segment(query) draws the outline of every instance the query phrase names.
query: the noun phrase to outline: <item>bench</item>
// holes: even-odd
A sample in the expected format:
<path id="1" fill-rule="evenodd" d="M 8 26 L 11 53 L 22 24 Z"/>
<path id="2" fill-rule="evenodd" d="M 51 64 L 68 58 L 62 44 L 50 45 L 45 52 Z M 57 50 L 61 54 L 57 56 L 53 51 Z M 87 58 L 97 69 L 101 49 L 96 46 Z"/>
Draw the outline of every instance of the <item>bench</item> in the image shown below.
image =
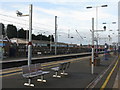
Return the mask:
<path id="1" fill-rule="evenodd" d="M 30 64 L 32 65 L 27 66 L 29 65 L 22 66 L 22 73 L 23 77 L 28 79 L 28 83 L 24 83 L 24 85 L 29 86 L 33 86 L 35 85 L 31 83 L 32 79 L 33 78 L 38 76 L 42 76 L 41 77 L 40 79 L 37 79 L 37 81 L 46 82 L 46 80 L 44 80 L 44 75 L 49 73 L 49 71 L 43 71 L 40 64 Z"/>
<path id="2" fill-rule="evenodd" d="M 58 75 L 58 72 L 62 71 L 61 72 L 60 74 L 63 75 L 67 75 L 69 74 L 64 71 L 69 68 L 70 64 L 70 62 L 65 62 L 63 63 L 58 63 L 60 64 L 56 67 L 51 68 L 51 70 L 55 71 L 55 74 L 52 76 L 55 77 L 62 78 L 60 77 L 62 76 Z"/>

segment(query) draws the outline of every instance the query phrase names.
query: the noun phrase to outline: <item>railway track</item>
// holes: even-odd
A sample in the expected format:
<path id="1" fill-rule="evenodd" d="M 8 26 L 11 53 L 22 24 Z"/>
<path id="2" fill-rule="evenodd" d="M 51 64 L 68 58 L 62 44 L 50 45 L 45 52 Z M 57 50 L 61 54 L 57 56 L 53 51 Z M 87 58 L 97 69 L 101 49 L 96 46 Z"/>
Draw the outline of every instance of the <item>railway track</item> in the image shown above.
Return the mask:
<path id="1" fill-rule="evenodd" d="M 64 60 L 69 59 L 83 57 L 92 55 L 91 54 L 91 52 L 86 52 L 88 53 L 83 53 L 71 54 L 61 55 L 47 56 L 49 57 L 45 56 L 47 57 L 32 58 L 32 64 L 38 63 L 42 63 L 56 61 Z M 0 63 L 2 67 L 0 68 L 3 69 L 10 68 L 24 66 L 22 65 L 27 65 L 28 61 L 27 59 L 19 59 L 17 60 L 10 60 L 4 61 L 4 60 L 1 62 Z M 103 54 L 105 52 L 99 52 L 99 54 Z"/>
<path id="2" fill-rule="evenodd" d="M 36 58 L 32 58 L 32 64 L 38 63 L 42 63 L 55 61 L 59 61 L 69 59 L 81 57 L 89 56 L 92 54 L 90 53 L 80 53 L 82 54 L 78 53 L 80 54 L 72 54 L 62 55 L 52 56 L 46 57 Z M 17 59 L 19 60 L 12 60 L 4 61 L 0 63 L 2 66 L 1 70 L 2 69 L 11 68 L 15 67 L 19 67 L 27 64 L 27 59 L 19 59 L 21 60 Z"/>

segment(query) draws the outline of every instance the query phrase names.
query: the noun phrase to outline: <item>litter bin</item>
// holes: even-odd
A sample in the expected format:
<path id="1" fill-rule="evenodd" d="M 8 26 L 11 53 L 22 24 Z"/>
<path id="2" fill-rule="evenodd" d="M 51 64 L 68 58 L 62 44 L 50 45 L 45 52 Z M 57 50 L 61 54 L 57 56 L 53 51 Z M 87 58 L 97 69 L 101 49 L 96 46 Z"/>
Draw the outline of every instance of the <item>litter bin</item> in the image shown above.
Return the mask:
<path id="1" fill-rule="evenodd" d="M 99 66 L 100 64 L 100 58 L 98 57 L 96 58 L 94 58 L 94 66 Z M 92 58 L 90 58 L 90 65 L 92 65 Z"/>
<path id="2" fill-rule="evenodd" d="M 98 54 L 95 53 L 94 56 L 94 66 L 99 66 L 100 64 L 100 59 L 98 55 Z M 90 65 L 92 65 L 92 58 L 90 58 Z"/>

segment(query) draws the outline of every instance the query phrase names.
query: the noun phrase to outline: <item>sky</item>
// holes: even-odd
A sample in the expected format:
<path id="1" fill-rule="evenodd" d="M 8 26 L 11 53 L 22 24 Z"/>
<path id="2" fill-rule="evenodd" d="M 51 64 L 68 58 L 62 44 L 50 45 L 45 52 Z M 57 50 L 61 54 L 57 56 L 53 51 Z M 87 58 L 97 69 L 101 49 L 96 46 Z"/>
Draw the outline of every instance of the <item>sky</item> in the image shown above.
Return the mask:
<path id="1" fill-rule="evenodd" d="M 95 29 L 99 30 L 103 30 L 103 26 L 107 25 L 106 26 L 106 31 L 102 32 L 95 33 L 95 37 L 99 37 L 99 42 L 100 44 L 104 44 L 106 42 L 110 44 L 114 43 L 112 42 L 117 42 L 118 38 L 117 40 L 118 34 L 117 36 L 118 30 L 117 32 L 118 26 L 118 2 L 119 0 L 73 0 L 19 0 L 21 1 L 15 0 L 1 0 L 0 3 L 0 23 L 4 23 L 5 25 L 10 24 L 16 25 L 18 29 L 23 28 L 26 30 L 30 29 L 29 28 L 29 17 L 17 17 L 16 12 L 16 10 L 18 10 L 22 12 L 24 14 L 29 14 L 29 4 L 32 4 L 33 6 L 33 28 L 32 33 L 36 34 L 35 35 L 39 34 L 50 35 L 50 34 L 54 35 L 55 31 L 55 16 L 57 16 L 57 28 L 58 38 L 58 42 L 70 43 L 75 44 L 91 44 L 91 31 L 90 31 L 92 28 L 92 18 L 94 18 L 95 22 L 94 27 Z M 91 6 L 94 8 L 87 9 L 85 8 L 89 6 Z M 101 5 L 108 5 L 108 7 L 101 7 Z M 110 35 L 112 39 L 108 40 L 108 35 Z M 97 22 L 96 21 L 96 12 L 98 16 L 97 17 Z M 96 7 L 98 7 L 97 13 L 96 11 Z M 112 22 L 116 22 L 116 24 L 112 24 Z M 98 22 L 97 27 L 98 28 L 96 28 L 96 24 Z M 101 24 L 105 22 L 107 24 Z M 74 37 L 75 38 L 70 38 L 70 37 Z"/>

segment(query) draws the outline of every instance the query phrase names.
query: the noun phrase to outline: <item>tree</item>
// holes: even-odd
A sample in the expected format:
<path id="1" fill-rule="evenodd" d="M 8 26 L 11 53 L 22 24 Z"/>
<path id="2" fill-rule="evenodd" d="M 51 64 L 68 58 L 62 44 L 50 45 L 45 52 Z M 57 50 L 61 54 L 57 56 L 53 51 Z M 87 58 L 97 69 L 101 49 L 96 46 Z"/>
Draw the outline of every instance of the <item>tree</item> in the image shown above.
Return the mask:
<path id="1" fill-rule="evenodd" d="M 11 25 L 13 24 L 8 24 L 7 27 L 7 32 L 6 30 L 8 38 L 17 38 L 17 30 L 16 26 Z"/>
<path id="2" fill-rule="evenodd" d="M 52 34 L 52 42 L 54 42 L 54 36 Z"/>
<path id="3" fill-rule="evenodd" d="M 37 40 L 42 40 L 42 34 L 40 34 L 36 36 Z"/>
<path id="4" fill-rule="evenodd" d="M 26 39 L 26 35 L 29 36 L 29 35 L 28 31 L 26 31 L 22 28 L 17 31 L 17 30 L 16 26 L 12 25 L 13 24 L 8 24 L 7 27 L 7 32 L 6 30 L 8 38 L 21 38 Z M 32 40 L 37 40 L 50 41 L 50 34 L 48 37 L 44 35 L 40 34 L 38 35 L 32 34 Z M 52 42 L 54 42 L 54 38 L 52 34 Z M 27 36 L 27 38 L 28 38 L 28 37 Z"/>
<path id="5" fill-rule="evenodd" d="M 0 23 L 0 35 L 6 36 L 5 35 L 5 28 L 3 23 Z"/>
<path id="6" fill-rule="evenodd" d="M 54 36 L 53 35 L 49 35 L 48 37 L 48 41 L 50 41 L 50 38 L 53 43 L 54 41 Z"/>
<path id="7" fill-rule="evenodd" d="M 49 35 L 48 37 L 48 41 L 52 40 L 50 41 L 54 42 L 54 38 L 53 35 Z"/>
<path id="8" fill-rule="evenodd" d="M 36 35 L 34 34 L 32 34 L 32 39 L 35 40 L 36 40 Z"/>
<path id="9" fill-rule="evenodd" d="M 47 41 L 49 41 L 49 38 L 47 36 L 43 35 L 42 36 L 42 40 Z"/>
<path id="10" fill-rule="evenodd" d="M 22 38 L 25 39 L 26 37 L 26 31 L 22 28 L 18 30 L 18 38 Z"/>

